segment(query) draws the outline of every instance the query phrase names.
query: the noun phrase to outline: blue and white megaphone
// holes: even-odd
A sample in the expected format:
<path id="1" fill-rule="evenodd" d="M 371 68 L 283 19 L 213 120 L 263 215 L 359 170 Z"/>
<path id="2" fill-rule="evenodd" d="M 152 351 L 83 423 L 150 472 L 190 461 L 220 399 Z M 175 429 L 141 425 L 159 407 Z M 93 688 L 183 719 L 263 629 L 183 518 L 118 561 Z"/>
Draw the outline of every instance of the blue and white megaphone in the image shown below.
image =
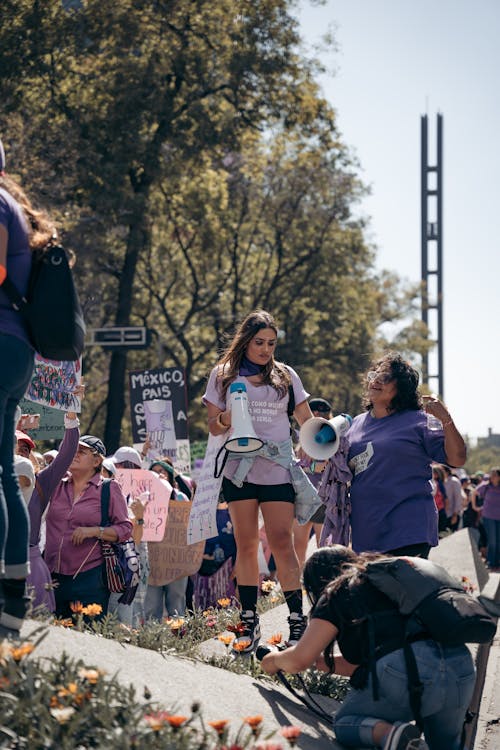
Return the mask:
<path id="1" fill-rule="evenodd" d="M 227 440 L 224 445 L 227 451 L 243 453 L 249 453 L 259 449 L 263 446 L 264 441 L 256 435 L 248 408 L 248 398 L 245 384 L 241 382 L 236 382 L 230 385 L 230 398 L 231 420 L 232 431 L 230 436 Z"/>
<path id="2" fill-rule="evenodd" d="M 329 420 L 324 419 L 320 417 L 314 417 L 304 422 L 300 429 L 299 438 L 300 444 L 305 453 L 312 458 L 316 460 L 327 460 L 333 456 L 337 451 L 339 447 L 340 439 L 348 430 L 352 422 L 352 417 L 347 414 L 340 414 Z"/>

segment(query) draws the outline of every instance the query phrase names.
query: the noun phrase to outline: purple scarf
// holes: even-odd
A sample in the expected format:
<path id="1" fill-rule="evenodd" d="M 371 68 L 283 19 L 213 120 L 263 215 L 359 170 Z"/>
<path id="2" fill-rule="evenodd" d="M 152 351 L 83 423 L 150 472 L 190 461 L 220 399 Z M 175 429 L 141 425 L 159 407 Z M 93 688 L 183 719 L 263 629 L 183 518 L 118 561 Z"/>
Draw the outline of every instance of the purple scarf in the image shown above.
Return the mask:
<path id="1" fill-rule="evenodd" d="M 261 373 L 265 368 L 267 366 L 257 364 L 249 360 L 244 354 L 240 364 L 239 371 L 239 375 L 247 377 Z"/>

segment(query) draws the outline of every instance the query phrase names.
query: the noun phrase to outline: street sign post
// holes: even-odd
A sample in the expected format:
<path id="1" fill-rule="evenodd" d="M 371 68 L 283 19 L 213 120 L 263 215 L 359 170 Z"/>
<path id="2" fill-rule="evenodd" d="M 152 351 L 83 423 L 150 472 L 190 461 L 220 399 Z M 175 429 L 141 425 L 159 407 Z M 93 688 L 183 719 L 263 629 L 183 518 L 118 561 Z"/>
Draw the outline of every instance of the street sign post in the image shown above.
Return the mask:
<path id="1" fill-rule="evenodd" d="M 108 327 L 90 329 L 90 345 L 98 345 L 107 348 L 143 349 L 149 347 L 151 339 L 150 332 L 146 327 L 122 326 L 110 326 Z"/>

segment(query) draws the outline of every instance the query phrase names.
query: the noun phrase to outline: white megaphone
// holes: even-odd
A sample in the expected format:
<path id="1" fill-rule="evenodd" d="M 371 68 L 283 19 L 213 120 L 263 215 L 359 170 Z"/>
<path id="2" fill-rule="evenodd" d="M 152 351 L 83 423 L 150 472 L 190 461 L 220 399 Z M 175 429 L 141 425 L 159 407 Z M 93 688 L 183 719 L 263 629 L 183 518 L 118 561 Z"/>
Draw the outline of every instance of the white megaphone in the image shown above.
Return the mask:
<path id="1" fill-rule="evenodd" d="M 227 451 L 243 453 L 249 453 L 260 449 L 265 442 L 257 436 L 254 430 L 248 407 L 248 398 L 245 384 L 241 382 L 236 382 L 230 385 L 230 398 L 231 420 L 232 431 L 230 436 L 224 445 Z"/>
<path id="2" fill-rule="evenodd" d="M 340 414 L 329 420 L 324 419 L 320 417 L 313 417 L 304 422 L 300 429 L 299 438 L 300 444 L 305 453 L 312 458 L 316 460 L 326 460 L 332 457 L 337 451 L 339 447 L 340 439 L 348 430 L 352 422 L 352 417 L 347 414 Z"/>

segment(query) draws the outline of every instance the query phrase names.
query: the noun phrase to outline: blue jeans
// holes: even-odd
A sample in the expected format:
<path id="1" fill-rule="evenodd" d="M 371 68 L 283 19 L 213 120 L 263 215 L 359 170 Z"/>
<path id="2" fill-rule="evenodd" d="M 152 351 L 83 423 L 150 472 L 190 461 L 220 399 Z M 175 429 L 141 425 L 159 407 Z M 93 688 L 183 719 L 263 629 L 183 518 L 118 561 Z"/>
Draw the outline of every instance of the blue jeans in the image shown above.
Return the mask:
<path id="1" fill-rule="evenodd" d="M 467 647 L 445 648 L 433 641 L 418 641 L 412 645 L 421 681 L 424 687 L 421 706 L 421 711 L 424 723 L 424 734 L 430 750 L 458 750 L 464 717 L 472 696 L 475 680 L 475 671 L 472 657 Z M 407 678 L 404 654 L 402 648 L 384 656 L 377 663 L 380 697 L 378 701 L 373 700 L 371 677 L 366 688 L 359 690 L 352 690 L 332 720 L 337 740 L 348 747 L 373 747 L 372 731 L 376 723 L 382 720 L 391 723 L 412 721 L 413 717 L 409 702 Z"/>
<path id="2" fill-rule="evenodd" d="M 19 338 L 0 332 L 0 557 L 0 577 L 25 579 L 29 572 L 29 520 L 25 501 L 20 491 L 14 467 L 15 415 L 16 408 L 28 387 L 32 374 L 34 359 L 34 351 Z"/>
<path id="3" fill-rule="evenodd" d="M 156 586 L 148 585 L 144 604 L 145 616 L 146 620 L 153 619 L 160 621 L 163 619 L 165 608 L 169 616 L 182 615 L 185 613 L 186 603 L 186 592 L 188 577 L 184 577 L 163 586 Z"/>
<path id="4" fill-rule="evenodd" d="M 490 567 L 500 567 L 500 520 L 497 520 L 483 517 L 482 520 L 486 531 L 487 539 L 487 562 Z"/>

